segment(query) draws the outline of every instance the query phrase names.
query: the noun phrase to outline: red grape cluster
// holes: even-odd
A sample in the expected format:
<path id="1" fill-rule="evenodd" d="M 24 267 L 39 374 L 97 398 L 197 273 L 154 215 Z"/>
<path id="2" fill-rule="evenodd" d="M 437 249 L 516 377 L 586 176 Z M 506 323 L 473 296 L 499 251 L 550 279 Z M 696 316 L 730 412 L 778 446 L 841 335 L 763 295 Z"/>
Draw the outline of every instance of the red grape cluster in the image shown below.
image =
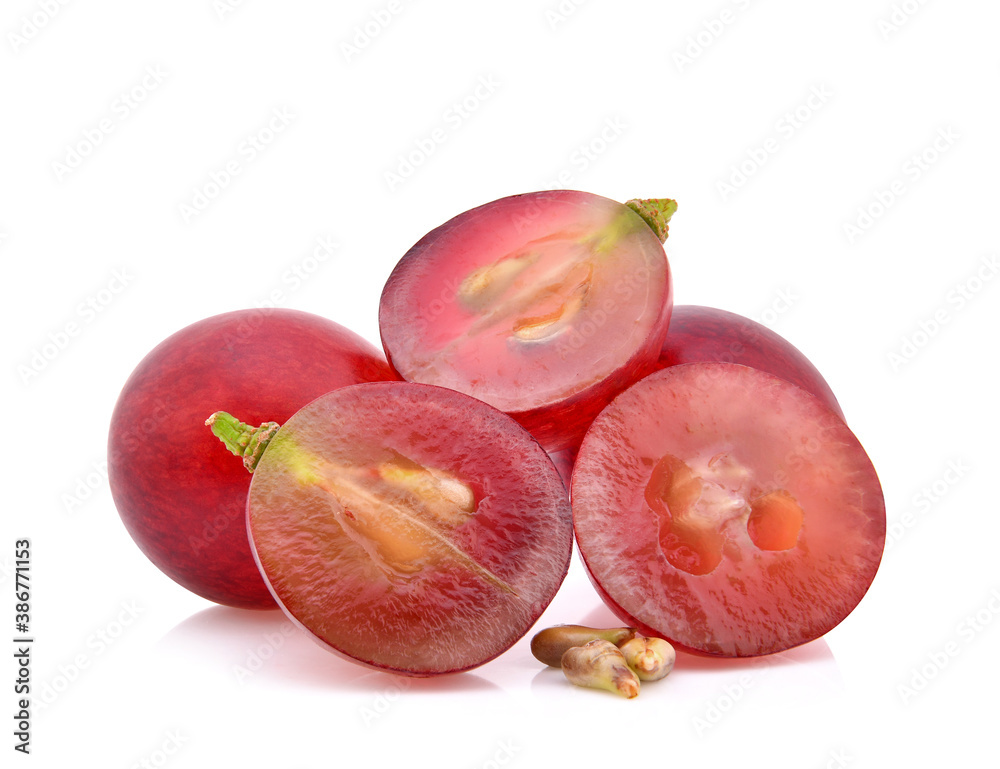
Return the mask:
<path id="1" fill-rule="evenodd" d="M 666 198 L 617 202 L 585 192 L 556 190 L 506 197 L 464 212 L 426 234 L 400 259 L 384 286 L 378 311 L 383 352 L 333 321 L 287 309 L 240 311 L 209 318 L 179 331 L 152 350 L 129 377 L 114 409 L 109 440 L 109 474 L 114 500 L 130 534 L 154 564 L 184 587 L 214 602 L 242 608 L 280 608 L 330 649 L 367 666 L 415 676 L 474 668 L 504 652 L 527 633 L 553 599 L 567 573 L 574 540 L 598 594 L 626 625 L 694 652 L 725 657 L 770 654 L 819 638 L 846 617 L 866 593 L 878 568 L 885 540 L 885 508 L 877 475 L 826 381 L 801 352 L 765 326 L 721 309 L 673 305 L 672 277 L 663 245 L 676 204 Z"/>

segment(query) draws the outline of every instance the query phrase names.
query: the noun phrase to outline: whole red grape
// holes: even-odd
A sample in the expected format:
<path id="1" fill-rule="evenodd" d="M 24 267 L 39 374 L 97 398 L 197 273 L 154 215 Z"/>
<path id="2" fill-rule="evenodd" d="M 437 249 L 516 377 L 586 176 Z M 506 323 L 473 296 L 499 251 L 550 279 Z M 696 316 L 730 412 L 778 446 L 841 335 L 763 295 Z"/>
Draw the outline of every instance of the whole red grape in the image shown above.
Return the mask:
<path id="1" fill-rule="evenodd" d="M 378 349 L 348 329 L 318 316 L 289 309 L 257 309 L 229 312 L 194 323 L 161 342 L 138 365 L 125 384 L 112 415 L 108 447 L 108 471 L 113 500 L 133 540 L 157 567 L 184 587 L 212 601 L 234 607 L 269 608 L 275 605 L 258 571 L 249 546 L 244 512 L 251 476 L 204 424 L 207 417 L 220 409 L 235 410 L 250 419 L 286 419 L 311 400 L 347 384 L 395 378 Z"/>

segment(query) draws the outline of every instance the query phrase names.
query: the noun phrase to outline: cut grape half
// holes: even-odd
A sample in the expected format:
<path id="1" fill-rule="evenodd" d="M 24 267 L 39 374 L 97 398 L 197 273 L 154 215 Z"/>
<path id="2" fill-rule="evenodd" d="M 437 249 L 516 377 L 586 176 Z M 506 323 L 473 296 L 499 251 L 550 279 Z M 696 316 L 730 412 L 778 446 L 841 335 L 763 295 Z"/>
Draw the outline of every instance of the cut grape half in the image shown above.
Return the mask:
<path id="1" fill-rule="evenodd" d="M 630 201 L 631 206 L 588 193 L 562 190 L 510 196 L 464 212 L 427 234 L 402 257 L 383 289 L 379 316 L 382 341 L 391 366 L 406 380 L 442 386 L 474 396 L 515 417 L 549 452 L 576 446 L 590 421 L 619 391 L 653 370 L 667 329 L 672 305 L 672 280 L 661 241 L 675 206 L 673 201 Z"/>
<path id="2" fill-rule="evenodd" d="M 883 493 L 870 459 L 849 427 L 817 397 L 774 375 L 739 364 L 706 362 L 676 365 L 651 375 L 621 394 L 595 420 L 582 443 L 571 481 L 575 533 L 582 559 L 603 600 L 627 624 L 693 651 L 724 657 L 756 656 L 782 651 L 818 638 L 842 621 L 864 596 L 876 574 L 884 547 L 886 525 Z"/>
<path id="3" fill-rule="evenodd" d="M 329 649 L 371 667 L 420 677 L 471 669 L 497 656 L 523 637 L 551 601 L 566 575 L 572 548 L 572 522 L 567 495 L 556 468 L 537 442 L 510 417 L 468 396 L 439 387 L 401 382 L 347 387 L 313 401 L 285 423 L 270 442 L 254 472 L 248 500 L 248 527 L 258 565 L 273 595 L 289 616 Z"/>

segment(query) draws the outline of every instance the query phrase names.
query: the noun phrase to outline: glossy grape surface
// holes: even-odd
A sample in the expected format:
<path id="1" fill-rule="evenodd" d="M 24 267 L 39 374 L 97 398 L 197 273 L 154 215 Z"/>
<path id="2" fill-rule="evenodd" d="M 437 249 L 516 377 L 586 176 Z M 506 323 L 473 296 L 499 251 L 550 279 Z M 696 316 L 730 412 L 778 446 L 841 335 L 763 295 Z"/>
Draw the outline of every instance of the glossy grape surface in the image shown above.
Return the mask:
<path id="1" fill-rule="evenodd" d="M 156 566 L 182 586 L 216 603 L 245 608 L 275 607 L 255 564 L 248 543 L 245 519 L 246 497 L 251 477 L 238 458 L 229 453 L 204 423 L 217 410 L 229 410 L 255 425 L 270 420 L 281 422 L 314 398 L 343 385 L 394 378 L 380 350 L 339 324 L 308 313 L 283 309 L 233 311 L 194 323 L 164 340 L 142 360 L 126 382 L 115 407 L 110 427 L 108 472 L 113 497 L 121 517 L 134 541 Z"/>
<path id="2" fill-rule="evenodd" d="M 864 449 L 844 422 L 819 399 L 795 385 L 760 370 L 729 363 L 686 363 L 658 371 L 624 392 L 595 420 L 582 444 L 571 481 L 575 531 L 583 561 L 602 597 L 623 622 L 691 650 L 720 657 L 752 656 L 779 652 L 822 636 L 852 612 L 874 579 L 883 551 L 886 527 L 884 501 L 878 478 Z"/>
<path id="3" fill-rule="evenodd" d="M 661 350 L 658 364 L 660 368 L 691 362 L 726 362 L 750 366 L 790 381 L 821 399 L 828 407 L 843 418 L 843 412 L 830 386 L 818 370 L 799 349 L 771 329 L 746 317 L 716 308 L 693 305 L 675 305 L 668 332 Z"/>
<path id="4" fill-rule="evenodd" d="M 577 191 L 549 191 L 507 197 L 465 212 L 428 233 L 404 255 L 390 276 L 382 293 L 379 316 L 382 341 L 391 366 L 406 380 L 447 387 L 476 397 L 515 417 L 549 452 L 576 446 L 590 421 L 619 391 L 653 370 L 666 332 L 672 305 L 672 284 L 667 260 L 659 239 L 641 217 L 625 205 L 602 197 Z"/>
<path id="5" fill-rule="evenodd" d="M 567 573 L 572 546 L 572 522 L 567 495 L 554 465 L 538 444 L 514 420 L 482 402 L 445 388 L 409 383 L 376 383 L 344 388 L 315 400 L 292 417 L 273 438 L 255 471 L 249 497 L 249 528 L 260 569 L 285 612 L 327 648 L 363 665 L 420 677 L 471 669 L 497 656 L 524 635 L 551 601 Z"/>

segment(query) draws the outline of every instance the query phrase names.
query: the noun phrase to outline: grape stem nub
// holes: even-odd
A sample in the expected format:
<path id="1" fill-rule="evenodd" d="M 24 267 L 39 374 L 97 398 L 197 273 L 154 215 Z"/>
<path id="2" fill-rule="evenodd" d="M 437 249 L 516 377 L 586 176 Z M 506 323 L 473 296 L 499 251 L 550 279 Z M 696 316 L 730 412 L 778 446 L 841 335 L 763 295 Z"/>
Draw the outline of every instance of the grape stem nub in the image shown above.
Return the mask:
<path id="1" fill-rule="evenodd" d="M 266 422 L 255 428 L 238 420 L 227 412 L 220 411 L 212 414 L 205 422 L 206 426 L 210 427 L 214 435 L 235 455 L 241 457 L 245 468 L 252 473 L 268 444 L 281 426 L 275 422 Z"/>
<path id="2" fill-rule="evenodd" d="M 625 205 L 637 213 L 656 234 L 662 244 L 668 236 L 670 219 L 677 209 L 677 202 L 672 199 L 660 198 L 662 199 L 633 199 L 626 201 Z"/>

